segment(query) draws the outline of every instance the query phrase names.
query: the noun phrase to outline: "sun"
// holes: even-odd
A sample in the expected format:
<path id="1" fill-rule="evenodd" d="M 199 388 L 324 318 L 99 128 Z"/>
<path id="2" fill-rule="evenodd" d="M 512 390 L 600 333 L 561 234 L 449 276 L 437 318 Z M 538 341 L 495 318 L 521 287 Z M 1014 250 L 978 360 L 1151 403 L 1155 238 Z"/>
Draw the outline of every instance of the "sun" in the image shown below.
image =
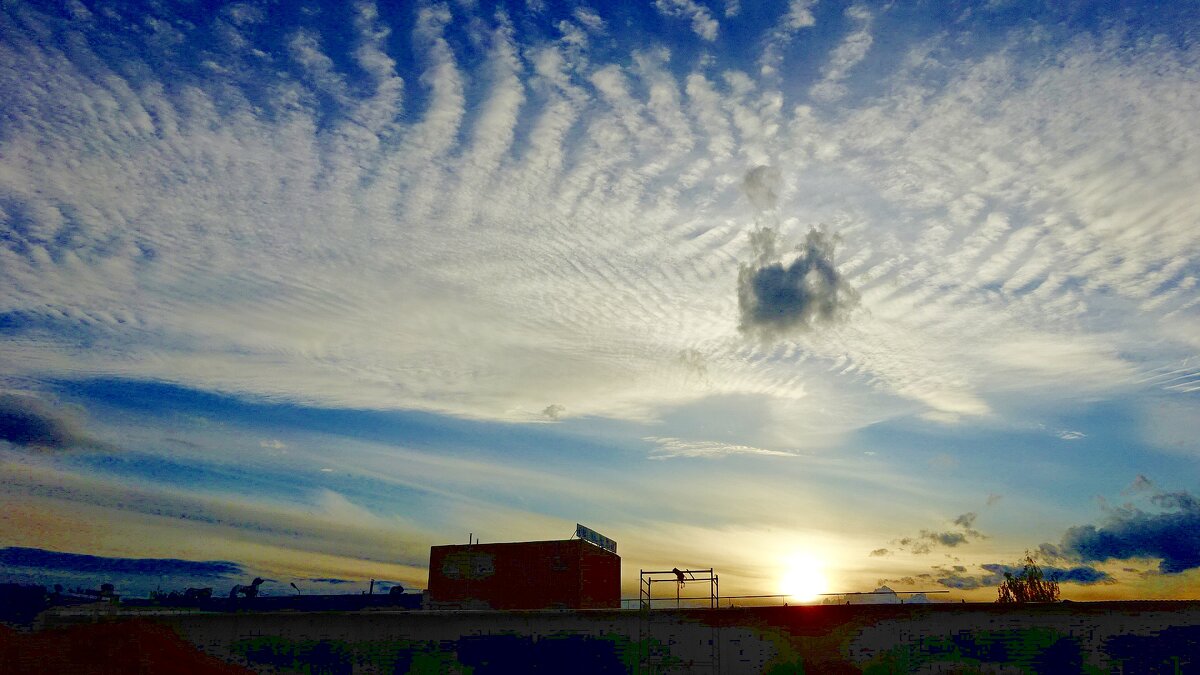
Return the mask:
<path id="1" fill-rule="evenodd" d="M 828 581 L 824 573 L 821 561 L 811 555 L 803 553 L 796 553 L 787 558 L 784 565 L 784 571 L 780 581 L 780 592 L 787 595 L 790 600 L 804 602 L 815 600 L 820 594 L 828 592 Z"/>

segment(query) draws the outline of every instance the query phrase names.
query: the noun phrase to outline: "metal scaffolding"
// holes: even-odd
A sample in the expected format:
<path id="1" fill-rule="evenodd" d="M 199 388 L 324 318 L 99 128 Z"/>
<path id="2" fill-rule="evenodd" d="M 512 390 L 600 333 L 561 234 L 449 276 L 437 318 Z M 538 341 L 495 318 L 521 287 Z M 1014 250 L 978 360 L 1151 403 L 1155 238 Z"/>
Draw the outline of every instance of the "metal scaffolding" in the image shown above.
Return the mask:
<path id="1" fill-rule="evenodd" d="M 719 579 L 713 568 L 701 569 L 674 569 L 664 571 L 639 570 L 639 609 L 648 610 L 652 608 L 652 603 L 655 599 L 652 592 L 654 583 L 674 583 L 676 588 L 675 603 L 676 608 L 680 607 L 681 600 L 685 599 L 694 600 L 709 600 L 709 608 L 715 609 L 719 607 Z M 681 590 L 687 582 L 707 583 L 709 587 L 709 596 L 691 596 L 684 598 L 681 594 Z M 656 599 L 669 601 L 669 597 Z"/>

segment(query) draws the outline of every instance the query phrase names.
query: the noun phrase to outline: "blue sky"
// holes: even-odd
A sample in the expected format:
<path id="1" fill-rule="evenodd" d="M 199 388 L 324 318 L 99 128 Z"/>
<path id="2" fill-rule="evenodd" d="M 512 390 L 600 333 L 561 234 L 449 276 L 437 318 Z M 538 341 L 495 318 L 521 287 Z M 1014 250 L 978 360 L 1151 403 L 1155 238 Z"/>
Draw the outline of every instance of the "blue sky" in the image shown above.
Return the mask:
<path id="1" fill-rule="evenodd" d="M 3 573 L 24 580 L 74 569 L 59 553 L 111 558 L 129 589 L 194 585 L 174 559 L 215 564 L 230 584 L 259 573 L 287 592 L 287 581 L 384 579 L 423 588 L 430 544 L 568 537 L 580 521 L 618 541 L 628 587 L 638 568 L 716 566 L 728 592 L 775 593 L 801 572 L 826 591 L 945 588 L 966 599 L 993 598 L 997 572 L 1032 551 L 1068 577 L 1064 597 L 1194 597 L 1200 584 L 1200 505 L 1195 501 L 1200 410 L 1200 202 L 1200 82 L 1194 5 L 666 0 L 610 4 L 458 1 L 437 3 L 6 3 L 0 13 L 0 548 L 26 562 Z"/>

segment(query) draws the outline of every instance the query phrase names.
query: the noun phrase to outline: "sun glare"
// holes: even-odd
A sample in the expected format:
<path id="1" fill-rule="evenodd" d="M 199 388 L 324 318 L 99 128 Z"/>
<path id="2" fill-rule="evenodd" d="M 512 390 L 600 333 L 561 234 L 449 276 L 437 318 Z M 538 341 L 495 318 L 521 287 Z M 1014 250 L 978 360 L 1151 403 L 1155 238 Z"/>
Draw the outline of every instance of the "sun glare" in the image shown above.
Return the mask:
<path id="1" fill-rule="evenodd" d="M 818 559 L 808 554 L 798 553 L 788 557 L 785 563 L 783 575 L 780 581 L 780 592 L 789 596 L 790 600 L 804 602 L 815 600 L 819 595 L 828 591 L 828 582 L 821 563 Z"/>

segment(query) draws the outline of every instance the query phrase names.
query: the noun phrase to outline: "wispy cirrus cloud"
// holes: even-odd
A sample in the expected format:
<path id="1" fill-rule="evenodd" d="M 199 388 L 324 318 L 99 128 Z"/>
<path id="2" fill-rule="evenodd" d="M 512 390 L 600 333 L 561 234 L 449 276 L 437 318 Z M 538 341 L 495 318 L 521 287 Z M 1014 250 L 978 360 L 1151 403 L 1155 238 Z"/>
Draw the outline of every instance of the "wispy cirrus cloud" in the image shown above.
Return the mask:
<path id="1" fill-rule="evenodd" d="M 647 437 L 645 440 L 655 443 L 657 447 L 650 454 L 651 459 L 692 458 L 717 458 L 732 455 L 749 455 L 780 456 L 784 457 L 795 456 L 795 453 L 716 441 L 702 441 L 688 440 L 670 437 Z"/>

